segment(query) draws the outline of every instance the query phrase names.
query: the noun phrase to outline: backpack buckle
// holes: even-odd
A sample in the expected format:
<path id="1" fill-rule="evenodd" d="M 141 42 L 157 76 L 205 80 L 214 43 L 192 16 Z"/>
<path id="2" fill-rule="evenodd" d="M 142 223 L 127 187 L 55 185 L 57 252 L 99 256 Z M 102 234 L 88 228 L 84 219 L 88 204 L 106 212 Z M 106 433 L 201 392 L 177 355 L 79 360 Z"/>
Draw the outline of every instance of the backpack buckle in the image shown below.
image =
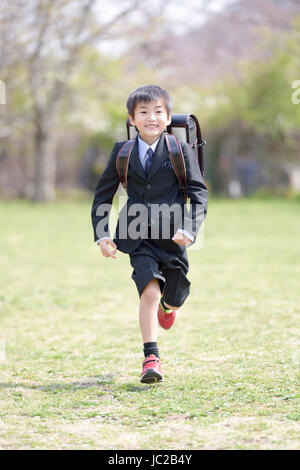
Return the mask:
<path id="1" fill-rule="evenodd" d="M 201 147 L 205 145 L 206 145 L 207 142 L 203 139 L 202 139 L 200 143 L 197 144 L 194 142 L 190 144 L 192 148 L 196 148 Z"/>

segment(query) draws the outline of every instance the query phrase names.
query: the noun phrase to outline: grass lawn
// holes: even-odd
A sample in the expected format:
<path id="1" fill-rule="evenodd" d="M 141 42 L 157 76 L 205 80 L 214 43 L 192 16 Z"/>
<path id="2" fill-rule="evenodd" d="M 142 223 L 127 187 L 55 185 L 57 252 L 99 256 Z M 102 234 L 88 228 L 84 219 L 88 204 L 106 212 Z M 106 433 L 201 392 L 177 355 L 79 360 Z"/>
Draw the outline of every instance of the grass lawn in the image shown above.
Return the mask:
<path id="1" fill-rule="evenodd" d="M 118 252 L 117 260 L 103 258 L 98 247 L 94 246 L 90 218 L 90 202 L 60 202 L 44 206 L 25 202 L 0 202 L 0 286 L 0 449 L 299 449 L 299 385 L 300 347 L 299 328 L 300 294 L 300 204 L 295 201 L 273 200 L 211 200 L 205 227 L 205 241 L 202 251 L 190 251 L 191 294 L 180 311 L 172 330 L 159 332 L 159 343 L 165 382 L 157 385 L 144 385 L 139 382 L 142 359 L 142 344 L 138 324 L 138 298 L 127 255 Z"/>

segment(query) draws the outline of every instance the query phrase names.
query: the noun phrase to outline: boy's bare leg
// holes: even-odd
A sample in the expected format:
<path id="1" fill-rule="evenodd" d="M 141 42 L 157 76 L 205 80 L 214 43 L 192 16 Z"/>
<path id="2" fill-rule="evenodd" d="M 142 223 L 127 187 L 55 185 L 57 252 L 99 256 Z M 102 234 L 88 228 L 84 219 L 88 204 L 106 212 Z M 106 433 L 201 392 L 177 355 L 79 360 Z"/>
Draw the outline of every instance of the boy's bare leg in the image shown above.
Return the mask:
<path id="1" fill-rule="evenodd" d="M 169 309 L 176 310 L 180 308 L 181 307 L 176 306 L 178 307 L 174 306 L 172 306 L 168 304 L 164 301 L 164 305 Z"/>
<path id="2" fill-rule="evenodd" d="M 139 315 L 140 325 L 144 346 L 144 358 L 142 372 L 139 380 L 144 383 L 154 383 L 163 381 L 163 377 L 157 344 L 158 319 L 157 316 L 159 302 L 161 294 L 159 284 L 157 279 L 153 278 L 146 286 L 143 291 L 140 300 L 140 306 Z"/>
<path id="3" fill-rule="evenodd" d="M 153 278 L 146 286 L 143 291 L 140 300 L 139 317 L 140 325 L 143 341 L 143 343 L 156 342 L 157 340 L 158 323 L 157 316 L 158 305 L 160 300 L 161 294 L 160 287 L 157 279 Z"/>

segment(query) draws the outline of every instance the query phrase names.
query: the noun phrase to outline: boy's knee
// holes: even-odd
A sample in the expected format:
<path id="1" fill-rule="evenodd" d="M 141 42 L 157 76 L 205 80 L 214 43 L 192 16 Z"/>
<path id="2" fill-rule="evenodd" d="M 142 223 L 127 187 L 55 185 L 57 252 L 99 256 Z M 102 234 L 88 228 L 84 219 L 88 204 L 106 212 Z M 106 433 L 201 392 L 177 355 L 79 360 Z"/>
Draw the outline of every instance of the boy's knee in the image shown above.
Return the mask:
<path id="1" fill-rule="evenodd" d="M 161 295 L 160 287 L 158 282 L 157 279 L 152 279 L 146 286 L 143 291 L 141 297 L 148 299 L 150 301 L 155 301 L 159 302 Z"/>

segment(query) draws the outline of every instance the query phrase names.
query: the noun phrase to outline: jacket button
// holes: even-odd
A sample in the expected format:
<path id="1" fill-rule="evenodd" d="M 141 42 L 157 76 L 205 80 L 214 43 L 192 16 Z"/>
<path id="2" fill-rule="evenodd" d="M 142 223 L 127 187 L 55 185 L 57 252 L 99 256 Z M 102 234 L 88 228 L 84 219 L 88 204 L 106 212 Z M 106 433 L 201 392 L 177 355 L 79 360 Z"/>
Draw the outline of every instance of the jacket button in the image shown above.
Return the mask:
<path id="1" fill-rule="evenodd" d="M 147 207 L 151 207 L 151 203 L 149 201 L 147 204 Z"/>
<path id="2" fill-rule="evenodd" d="M 151 189 L 151 184 L 147 184 L 146 188 L 147 190 Z"/>

